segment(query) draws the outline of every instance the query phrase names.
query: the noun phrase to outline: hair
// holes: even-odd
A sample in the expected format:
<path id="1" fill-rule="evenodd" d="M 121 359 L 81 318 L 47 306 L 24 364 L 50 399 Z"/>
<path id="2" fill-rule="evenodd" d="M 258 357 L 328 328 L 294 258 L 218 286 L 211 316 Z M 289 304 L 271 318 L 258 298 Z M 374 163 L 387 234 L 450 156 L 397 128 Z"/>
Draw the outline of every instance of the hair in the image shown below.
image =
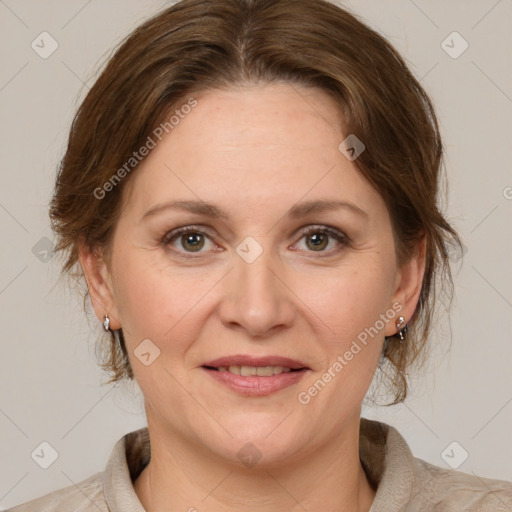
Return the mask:
<path id="1" fill-rule="evenodd" d="M 389 367 L 395 403 L 402 402 L 407 394 L 407 372 L 412 363 L 422 359 L 432 325 L 440 285 L 453 297 L 448 243 L 462 244 L 459 237 L 440 211 L 438 193 L 443 150 L 437 119 L 431 101 L 402 58 L 387 40 L 347 11 L 325 0 L 182 0 L 143 23 L 121 42 L 80 106 L 72 123 L 66 151 L 60 163 L 50 210 L 52 227 L 57 236 L 56 250 L 66 255 L 62 273 L 84 278 L 78 259 L 79 243 L 107 254 L 121 208 L 121 194 L 135 169 L 127 176 L 119 171 L 145 143 L 157 127 L 167 121 L 171 112 L 198 92 L 254 84 L 283 82 L 321 89 L 336 101 L 343 116 L 344 133 L 357 135 L 366 148 L 353 163 L 383 198 L 390 214 L 398 264 L 409 261 L 423 236 L 426 243 L 425 269 L 420 297 L 414 314 L 408 323 L 405 344 L 396 336 L 386 338 L 381 359 Z M 111 374 L 110 382 L 133 377 L 121 328 L 106 340 L 100 337 L 103 361 L 100 365 Z M 114 175 L 117 169 L 119 179 L 111 186 Z"/>

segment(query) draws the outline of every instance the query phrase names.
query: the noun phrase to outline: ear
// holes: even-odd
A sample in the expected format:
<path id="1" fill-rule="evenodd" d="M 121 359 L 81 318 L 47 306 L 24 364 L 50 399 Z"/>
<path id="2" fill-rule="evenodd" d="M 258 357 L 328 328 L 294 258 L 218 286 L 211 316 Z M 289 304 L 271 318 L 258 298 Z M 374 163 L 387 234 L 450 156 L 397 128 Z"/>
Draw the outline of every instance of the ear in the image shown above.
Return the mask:
<path id="1" fill-rule="evenodd" d="M 395 289 L 392 300 L 392 304 L 399 303 L 402 308 L 397 314 L 395 322 L 388 323 L 385 330 L 385 336 L 394 336 L 398 331 L 395 323 L 399 316 L 405 317 L 405 324 L 409 322 L 415 311 L 420 297 L 425 269 L 426 251 L 426 238 L 424 234 L 416 245 L 415 251 L 410 260 L 403 264 L 398 270 L 395 282 Z"/>
<path id="2" fill-rule="evenodd" d="M 105 314 L 108 315 L 110 320 L 110 329 L 115 330 L 121 328 L 117 309 L 115 304 L 113 292 L 111 276 L 106 263 L 100 251 L 89 248 L 82 242 L 80 241 L 78 251 L 79 259 L 87 284 L 92 304 L 96 315 L 99 321 L 103 323 Z"/>

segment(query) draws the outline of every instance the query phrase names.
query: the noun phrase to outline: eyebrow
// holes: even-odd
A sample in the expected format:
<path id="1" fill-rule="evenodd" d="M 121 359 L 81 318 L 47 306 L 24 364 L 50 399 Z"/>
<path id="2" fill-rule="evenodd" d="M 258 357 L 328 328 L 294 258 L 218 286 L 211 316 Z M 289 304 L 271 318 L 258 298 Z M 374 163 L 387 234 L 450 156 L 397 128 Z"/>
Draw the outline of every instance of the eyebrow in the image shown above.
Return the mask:
<path id="1" fill-rule="evenodd" d="M 216 219 L 229 220 L 229 214 L 217 206 L 213 204 L 198 200 L 176 200 L 169 202 L 161 203 L 152 207 L 143 214 L 141 220 L 159 213 L 166 210 L 180 210 L 187 211 L 191 213 L 206 215 Z M 321 200 L 313 200 L 295 204 L 284 216 L 295 219 L 300 218 L 312 213 L 319 213 L 342 209 L 346 209 L 362 217 L 368 218 L 368 213 L 355 204 L 347 201 Z"/>

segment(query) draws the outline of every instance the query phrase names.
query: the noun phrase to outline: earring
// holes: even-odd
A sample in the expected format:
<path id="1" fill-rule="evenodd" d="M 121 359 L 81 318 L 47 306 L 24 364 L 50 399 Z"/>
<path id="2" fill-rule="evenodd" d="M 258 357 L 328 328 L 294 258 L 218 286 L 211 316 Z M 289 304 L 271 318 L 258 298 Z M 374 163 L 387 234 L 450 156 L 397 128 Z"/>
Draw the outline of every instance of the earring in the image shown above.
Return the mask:
<path id="1" fill-rule="evenodd" d="M 110 320 L 108 316 L 109 315 L 104 315 L 104 318 L 103 327 L 106 332 L 109 332 L 110 328 Z"/>
<path id="2" fill-rule="evenodd" d="M 396 323 L 396 326 L 398 330 L 398 334 L 400 338 L 400 343 L 403 343 L 404 339 L 404 335 L 406 331 L 406 327 L 405 325 L 402 329 L 402 326 L 405 322 L 405 318 L 401 315 Z"/>

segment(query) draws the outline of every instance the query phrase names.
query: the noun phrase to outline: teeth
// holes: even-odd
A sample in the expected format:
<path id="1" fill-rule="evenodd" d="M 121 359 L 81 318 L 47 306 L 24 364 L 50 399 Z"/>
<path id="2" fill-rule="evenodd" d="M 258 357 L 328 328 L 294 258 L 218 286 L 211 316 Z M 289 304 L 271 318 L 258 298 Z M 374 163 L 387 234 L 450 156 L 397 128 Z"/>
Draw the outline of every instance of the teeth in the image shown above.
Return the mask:
<path id="1" fill-rule="evenodd" d="M 228 371 L 233 374 L 244 376 L 268 376 L 277 375 L 282 373 L 286 373 L 291 371 L 290 367 L 274 366 L 257 367 L 233 365 L 228 367 L 219 367 L 218 370 L 221 371 Z"/>

